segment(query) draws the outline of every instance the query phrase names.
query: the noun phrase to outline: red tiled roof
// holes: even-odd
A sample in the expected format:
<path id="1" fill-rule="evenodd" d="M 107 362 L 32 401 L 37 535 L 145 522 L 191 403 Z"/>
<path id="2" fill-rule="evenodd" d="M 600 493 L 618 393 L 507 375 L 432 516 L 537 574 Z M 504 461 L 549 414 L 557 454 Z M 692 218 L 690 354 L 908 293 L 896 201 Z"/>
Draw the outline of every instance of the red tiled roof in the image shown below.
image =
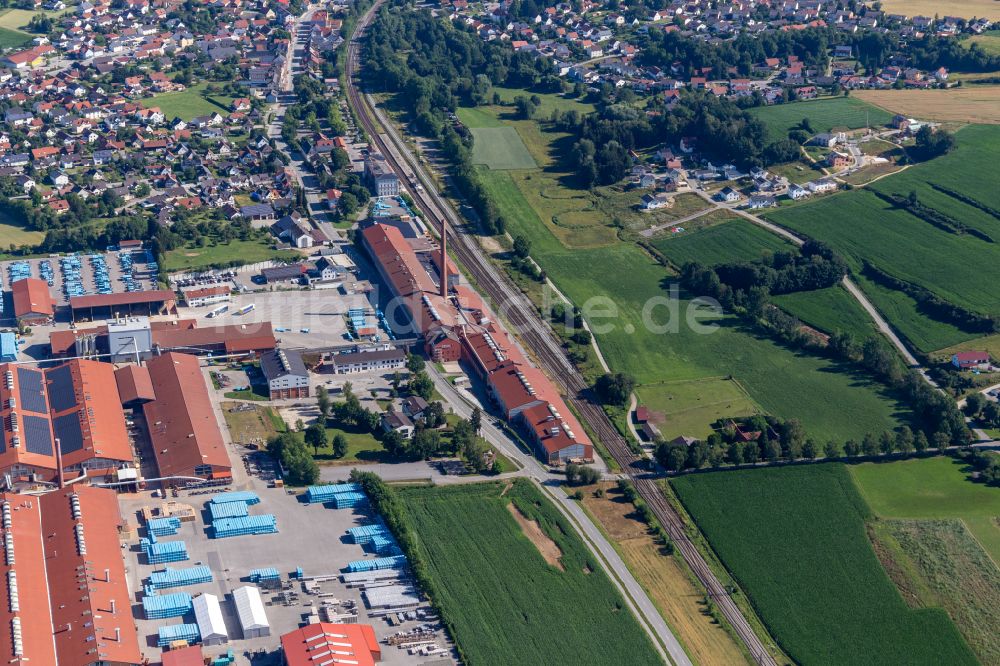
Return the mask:
<path id="1" fill-rule="evenodd" d="M 200 646 L 191 646 L 182 648 L 170 650 L 162 654 L 162 666 L 204 666 L 205 662 L 202 650 Z"/>
<path id="2" fill-rule="evenodd" d="M 147 367 L 156 397 L 155 401 L 145 404 L 143 408 L 153 445 L 159 471 L 162 476 L 181 475 L 194 475 L 196 466 L 205 465 L 228 470 L 231 465 L 197 357 L 173 352 L 149 359 Z"/>
<path id="3" fill-rule="evenodd" d="M 420 291 L 433 293 L 437 291 L 436 285 L 416 257 L 415 253 L 397 228 L 380 224 L 374 224 L 361 232 L 369 249 L 381 266 L 396 296 L 407 296 L 414 292 Z"/>
<path id="4" fill-rule="evenodd" d="M 165 290 L 152 290 L 148 291 L 114 293 L 112 294 L 98 294 L 70 297 L 70 307 L 75 310 L 80 309 L 149 303 L 165 302 L 175 300 L 175 295 L 173 291 Z"/>
<path id="5" fill-rule="evenodd" d="M 121 402 L 125 405 L 138 401 L 150 401 L 156 399 L 148 369 L 143 366 L 130 364 L 114 371 Z"/>
<path id="6" fill-rule="evenodd" d="M 350 664 L 357 666 L 372 666 L 381 659 L 381 648 L 370 625 L 360 624 L 343 624 L 317 623 L 292 631 L 281 636 L 281 644 L 287 666 L 317 666 L 328 663 L 337 663 L 334 654 L 341 658 L 339 663 Z"/>
<path id="7" fill-rule="evenodd" d="M 54 307 L 48 285 L 44 280 L 33 278 L 26 278 L 14 282 L 11 287 L 15 317 L 21 317 L 27 315 L 42 315 L 51 317 L 54 313 Z"/>

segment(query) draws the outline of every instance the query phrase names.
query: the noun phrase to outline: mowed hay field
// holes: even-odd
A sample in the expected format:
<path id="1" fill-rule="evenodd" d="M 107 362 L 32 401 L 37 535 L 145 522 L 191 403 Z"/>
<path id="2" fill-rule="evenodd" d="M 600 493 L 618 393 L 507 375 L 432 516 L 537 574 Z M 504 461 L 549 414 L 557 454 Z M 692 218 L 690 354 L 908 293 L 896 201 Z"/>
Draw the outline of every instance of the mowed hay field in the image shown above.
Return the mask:
<path id="1" fill-rule="evenodd" d="M 627 501 L 612 482 L 581 488 L 584 495 L 582 503 L 587 511 L 600 526 L 648 594 L 694 663 L 700 666 L 733 666 L 750 663 L 731 635 L 705 612 L 703 597 L 679 555 L 667 555 L 649 533 L 647 525 L 640 520 L 631 502 Z M 597 489 L 603 490 L 603 496 L 597 497 Z"/>
<path id="2" fill-rule="evenodd" d="M 879 517 L 905 519 L 959 519 L 966 523 L 974 535 L 996 562 L 1000 562 L 1000 489 L 971 482 L 961 461 L 947 457 L 935 457 L 885 464 L 868 463 L 850 466 L 850 472 L 871 508 Z"/>
<path id="3" fill-rule="evenodd" d="M 216 112 L 224 116 L 229 115 L 232 98 L 222 95 L 205 95 L 206 84 L 199 84 L 178 92 L 163 93 L 139 100 L 140 105 L 149 108 L 158 107 L 167 119 L 180 118 L 186 121 L 201 115 L 206 115 Z"/>
<path id="4" fill-rule="evenodd" d="M 750 261 L 758 259 L 765 253 L 795 250 L 792 245 L 778 236 L 742 218 L 734 218 L 721 223 L 687 232 L 662 237 L 653 242 L 654 247 L 664 254 L 673 264 L 680 267 L 689 262 L 696 262 L 706 265 L 715 265 L 724 263 Z"/>
<path id="5" fill-rule="evenodd" d="M 946 122 L 988 124 L 1000 123 L 1000 86 L 988 85 L 968 85 L 960 88 L 920 90 L 915 89 L 903 90 L 861 90 L 852 92 L 852 96 L 893 113 L 923 120 Z"/>
<path id="6" fill-rule="evenodd" d="M 773 303 L 810 326 L 828 334 L 839 332 L 850 334 L 859 340 L 869 337 L 877 332 L 872 320 L 851 295 L 840 284 L 823 289 L 779 295 L 772 298 Z"/>
<path id="7" fill-rule="evenodd" d="M 880 563 L 867 537 L 865 522 L 871 515 L 845 467 L 839 463 L 809 466 L 750 470 L 683 476 L 670 482 L 726 567 L 732 573 L 781 647 L 798 663 L 814 665 L 877 664 L 940 665 L 976 664 L 977 660 L 946 613 L 938 608 L 910 610 Z"/>
<path id="8" fill-rule="evenodd" d="M 660 431 L 664 439 L 669 440 L 679 436 L 689 436 L 703 439 L 712 433 L 711 425 L 720 419 L 754 415 L 760 411 L 748 394 L 736 381 L 720 377 L 678 382 L 667 382 L 640 386 L 636 391 L 639 404 L 647 407 L 651 413 L 651 419 Z"/>
<path id="9" fill-rule="evenodd" d="M 471 129 L 474 139 L 472 154 L 472 164 L 484 165 L 493 170 L 530 169 L 534 168 L 536 164 L 515 129 L 511 127 L 486 127 Z"/>
<path id="10" fill-rule="evenodd" d="M 891 121 L 893 115 L 884 110 L 870 105 L 855 97 L 851 96 L 811 100 L 753 108 L 749 111 L 763 121 L 767 126 L 772 137 L 776 139 L 785 138 L 789 130 L 799 125 L 804 118 L 808 118 L 814 132 L 825 132 L 833 130 L 849 130 L 863 128 L 867 126 L 876 127 L 884 125 Z"/>
<path id="11" fill-rule="evenodd" d="M 881 4 L 881 9 L 888 14 L 901 14 L 912 17 L 920 15 L 930 17 L 939 16 L 955 16 L 965 18 L 983 17 L 993 20 L 1000 20 L 1000 6 L 993 0 L 884 0 Z"/>
<path id="12" fill-rule="evenodd" d="M 454 634 L 466 663 L 502 666 L 513 664 L 576 664 L 595 663 L 660 664 L 658 654 L 608 577 L 551 503 L 527 479 L 516 479 L 512 484 L 496 483 L 430 488 L 403 488 L 398 491 L 416 538 L 416 548 L 424 555 L 431 584 L 429 592 Z M 540 529 L 544 537 L 535 536 L 550 557 L 558 552 L 558 559 L 550 565 L 508 507 L 512 501 L 527 523 L 528 530 Z"/>

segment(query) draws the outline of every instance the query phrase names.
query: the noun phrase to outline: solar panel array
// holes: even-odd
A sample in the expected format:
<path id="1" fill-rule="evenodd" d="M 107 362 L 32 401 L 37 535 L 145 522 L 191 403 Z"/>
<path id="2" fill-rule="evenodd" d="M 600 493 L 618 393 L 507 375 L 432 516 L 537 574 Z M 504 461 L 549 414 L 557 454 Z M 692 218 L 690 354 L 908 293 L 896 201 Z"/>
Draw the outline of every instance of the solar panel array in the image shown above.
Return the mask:
<path id="1" fill-rule="evenodd" d="M 42 372 L 25 368 L 17 368 L 20 405 L 23 410 L 44 414 L 48 412 L 48 408 L 43 391 L 43 376 Z"/>
<path id="2" fill-rule="evenodd" d="M 47 372 L 47 377 L 50 382 L 48 388 L 49 402 L 53 412 L 57 413 L 76 406 L 76 397 L 73 388 L 72 377 L 70 366 L 64 365 Z"/>
<path id="3" fill-rule="evenodd" d="M 63 416 L 52 418 L 53 426 L 56 436 L 60 441 L 60 446 L 63 456 L 83 448 L 83 438 L 81 426 L 79 419 L 78 413 L 74 412 Z"/>
<path id="4" fill-rule="evenodd" d="M 40 416 L 25 415 L 22 417 L 26 444 L 26 450 L 30 453 L 49 456 L 53 455 L 53 443 L 48 419 Z"/>

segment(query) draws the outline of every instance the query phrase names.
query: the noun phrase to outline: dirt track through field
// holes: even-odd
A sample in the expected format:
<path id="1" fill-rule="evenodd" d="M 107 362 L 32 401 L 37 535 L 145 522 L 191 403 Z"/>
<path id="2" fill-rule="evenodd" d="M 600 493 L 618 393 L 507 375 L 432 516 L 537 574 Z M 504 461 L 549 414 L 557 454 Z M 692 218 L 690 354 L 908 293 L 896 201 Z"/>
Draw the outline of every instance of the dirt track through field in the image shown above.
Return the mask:
<path id="1" fill-rule="evenodd" d="M 509 511 L 530 541 L 534 544 L 547 563 L 562 571 L 566 570 L 560 560 L 562 553 L 557 544 L 543 532 L 537 521 L 529 520 L 512 502 L 507 505 Z"/>

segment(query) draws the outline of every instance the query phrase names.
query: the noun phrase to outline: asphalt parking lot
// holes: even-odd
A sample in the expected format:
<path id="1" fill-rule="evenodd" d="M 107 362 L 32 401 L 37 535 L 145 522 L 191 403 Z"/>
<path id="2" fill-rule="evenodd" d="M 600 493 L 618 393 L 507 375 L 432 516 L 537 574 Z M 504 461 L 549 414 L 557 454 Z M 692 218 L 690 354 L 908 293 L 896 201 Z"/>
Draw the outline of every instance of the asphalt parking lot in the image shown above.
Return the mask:
<path id="1" fill-rule="evenodd" d="M 184 540 L 190 560 L 169 565 L 176 568 L 205 564 L 212 569 L 216 579 L 209 583 L 167 589 L 164 593 L 182 591 L 192 594 L 211 593 L 219 596 L 230 640 L 227 645 L 205 648 L 205 655 L 220 654 L 231 647 L 239 664 L 278 666 L 282 663 L 277 648 L 280 635 L 304 625 L 314 608 L 322 616 L 322 606 L 328 605 L 336 612 L 344 612 L 352 606 L 358 608 L 359 622 L 372 624 L 380 641 L 397 632 L 411 630 L 428 622 L 414 619 L 393 627 L 382 617 L 372 617 L 366 609 L 359 589 L 350 589 L 338 580 L 321 581 L 316 594 L 307 593 L 301 581 L 289 581 L 289 574 L 301 567 L 306 577 L 336 576 L 349 561 L 373 557 L 360 546 L 346 542 L 346 529 L 374 522 L 375 518 L 363 510 L 333 509 L 319 504 L 307 505 L 284 489 L 262 487 L 264 482 L 254 478 L 249 485 L 261 498 L 261 503 L 248 507 L 251 515 L 274 514 L 280 533 L 219 539 L 209 538 L 205 507 L 213 493 L 192 494 L 183 490 L 173 501 L 192 505 L 198 518 L 193 522 L 184 523 L 176 536 L 161 537 L 162 541 Z M 282 575 L 286 590 L 261 590 L 272 632 L 269 637 L 243 640 L 231 595 L 232 589 L 248 584 L 249 570 L 274 566 Z M 195 621 L 190 617 L 161 620 L 144 620 L 140 604 L 135 613 L 144 655 L 156 661 L 161 650 L 155 646 L 158 627 Z M 146 565 L 136 539 L 128 544 L 127 562 L 131 591 L 141 591 L 142 584 L 152 571 L 162 569 L 164 565 Z M 425 662 L 383 642 L 383 664 L 411 664 Z M 122 514 L 130 518 L 144 505 L 158 506 L 162 500 L 143 498 L 122 495 Z M 435 639 L 440 646 L 447 647 L 443 633 L 438 628 Z M 134 602 L 141 604 L 141 594 L 136 594 Z"/>

